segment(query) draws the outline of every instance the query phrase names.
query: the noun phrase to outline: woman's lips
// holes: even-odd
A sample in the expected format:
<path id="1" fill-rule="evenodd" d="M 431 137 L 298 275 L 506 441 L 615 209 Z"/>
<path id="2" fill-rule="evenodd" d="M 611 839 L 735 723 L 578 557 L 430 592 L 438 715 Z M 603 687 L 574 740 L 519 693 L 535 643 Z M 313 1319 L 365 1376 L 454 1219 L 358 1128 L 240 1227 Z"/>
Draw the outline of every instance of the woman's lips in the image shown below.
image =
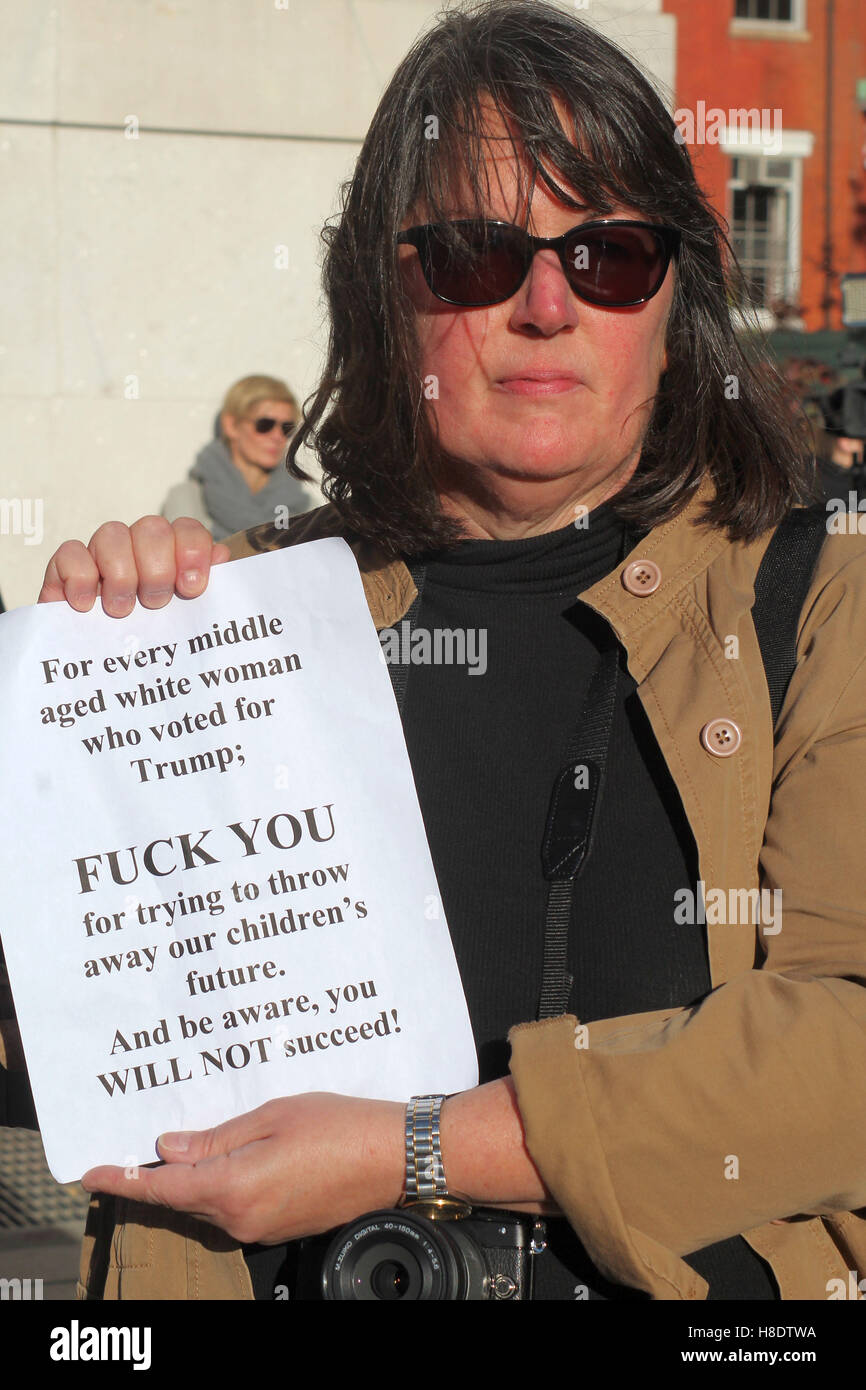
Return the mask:
<path id="1" fill-rule="evenodd" d="M 570 391 L 583 384 L 580 378 L 572 374 L 553 372 L 518 374 L 500 379 L 496 385 L 502 390 L 510 394 L 533 396 L 543 396 L 559 394 Z"/>

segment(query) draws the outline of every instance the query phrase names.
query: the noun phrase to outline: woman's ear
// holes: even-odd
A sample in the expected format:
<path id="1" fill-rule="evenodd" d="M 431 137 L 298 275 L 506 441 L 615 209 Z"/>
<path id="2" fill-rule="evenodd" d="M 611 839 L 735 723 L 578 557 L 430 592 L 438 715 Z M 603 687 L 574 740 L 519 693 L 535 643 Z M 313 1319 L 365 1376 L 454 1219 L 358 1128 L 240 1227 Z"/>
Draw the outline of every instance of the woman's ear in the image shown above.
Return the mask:
<path id="1" fill-rule="evenodd" d="M 220 416 L 220 432 L 223 439 L 229 442 L 234 441 L 237 437 L 239 429 L 237 418 L 224 411 Z"/>

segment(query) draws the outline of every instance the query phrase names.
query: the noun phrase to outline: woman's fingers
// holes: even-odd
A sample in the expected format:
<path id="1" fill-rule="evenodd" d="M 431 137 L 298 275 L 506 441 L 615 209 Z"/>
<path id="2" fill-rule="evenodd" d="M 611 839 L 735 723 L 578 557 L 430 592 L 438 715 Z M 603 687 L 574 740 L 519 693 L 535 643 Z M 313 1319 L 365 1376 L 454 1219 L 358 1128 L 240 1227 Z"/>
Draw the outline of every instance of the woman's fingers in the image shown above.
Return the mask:
<path id="1" fill-rule="evenodd" d="M 97 595 L 100 576 L 95 562 L 87 547 L 80 541 L 72 540 L 63 543 L 53 555 L 47 566 L 38 602 L 66 601 L 77 611 L 86 612 L 92 607 Z"/>
<path id="2" fill-rule="evenodd" d="M 63 543 L 48 562 L 39 602 L 66 601 L 78 611 L 88 611 L 100 594 L 104 611 L 112 617 L 125 617 L 131 613 L 137 597 L 145 608 L 158 609 L 166 605 L 175 593 L 187 598 L 197 597 L 206 589 L 212 564 L 222 563 L 231 557 L 227 545 L 215 544 L 205 526 L 187 517 L 170 523 L 163 517 L 147 516 L 128 527 L 121 522 L 109 522 L 97 529 L 87 547 L 75 540 Z"/>
<path id="3" fill-rule="evenodd" d="M 112 617 L 125 617 L 132 611 L 136 598 L 139 580 L 130 528 L 119 522 L 109 522 L 99 527 L 91 539 L 88 548 L 94 560 L 101 579 L 101 598 L 104 611 Z"/>
<path id="4" fill-rule="evenodd" d="M 162 1134 L 158 1151 L 164 1162 L 158 1167 L 127 1168 L 101 1167 L 88 1171 L 80 1181 L 87 1191 L 98 1191 L 187 1211 L 214 1223 L 240 1243 L 276 1243 L 326 1231 L 365 1212 L 394 1206 L 401 1191 L 404 1162 L 405 1107 L 401 1103 L 373 1101 L 326 1093 L 306 1093 L 299 1096 L 278 1098 L 209 1130 Z"/>
<path id="5" fill-rule="evenodd" d="M 136 578 L 137 596 L 144 607 L 154 609 L 164 607 L 174 594 L 177 577 L 176 540 L 174 528 L 164 517 L 147 516 L 134 522 L 129 529 L 132 565 Z M 103 588 L 103 600 L 105 603 L 105 582 Z"/>
<path id="6" fill-rule="evenodd" d="M 206 588 L 212 563 L 218 563 L 229 556 L 228 548 L 222 545 L 215 546 L 211 535 L 202 524 L 189 518 L 180 518 L 173 523 L 175 541 L 176 589 L 179 594 L 189 598 L 198 596 Z"/>

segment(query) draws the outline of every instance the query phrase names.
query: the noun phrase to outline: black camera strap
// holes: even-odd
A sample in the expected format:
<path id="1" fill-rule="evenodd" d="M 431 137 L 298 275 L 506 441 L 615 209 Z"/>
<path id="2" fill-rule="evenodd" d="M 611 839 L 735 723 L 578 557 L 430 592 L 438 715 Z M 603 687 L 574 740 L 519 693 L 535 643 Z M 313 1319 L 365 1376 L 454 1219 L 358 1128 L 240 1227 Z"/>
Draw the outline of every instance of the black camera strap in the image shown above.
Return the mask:
<path id="1" fill-rule="evenodd" d="M 620 648 L 610 629 L 588 692 L 579 723 L 569 741 L 565 763 L 554 784 L 542 846 L 542 867 L 549 884 L 545 924 L 542 984 L 537 1017 L 543 1019 L 565 1014 L 574 977 L 568 970 L 568 943 L 575 885 L 589 855 L 602 794 L 617 694 Z"/>

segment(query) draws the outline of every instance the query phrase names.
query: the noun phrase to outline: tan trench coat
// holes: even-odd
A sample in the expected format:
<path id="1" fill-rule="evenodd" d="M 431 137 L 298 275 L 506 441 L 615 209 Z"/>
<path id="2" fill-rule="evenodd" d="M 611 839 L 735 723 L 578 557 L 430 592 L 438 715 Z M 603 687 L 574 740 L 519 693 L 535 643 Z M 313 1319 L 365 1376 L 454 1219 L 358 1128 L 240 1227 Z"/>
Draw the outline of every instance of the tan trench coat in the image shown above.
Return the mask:
<path id="1" fill-rule="evenodd" d="M 834 1280 L 866 1279 L 866 813 L 866 538 L 857 534 L 828 537 L 801 617 L 796 670 L 781 713 L 775 746 L 763 666 L 750 614 L 754 577 L 770 535 L 746 546 L 694 522 L 709 492 L 706 484 L 682 513 L 638 544 L 624 564 L 581 596 L 611 623 L 626 652 L 630 671 L 684 806 L 699 852 L 700 876 L 709 889 L 782 888 L 782 928 L 773 934 L 747 924 L 707 926 L 713 990 L 699 1006 L 592 1022 L 579 1047 L 574 1017 L 518 1024 L 511 1032 L 512 1069 L 530 1153 L 553 1194 L 605 1275 L 661 1299 L 702 1299 L 707 1285 L 679 1257 L 739 1232 L 770 1263 L 785 1299 L 827 1299 Z M 82 1258 L 82 1297 L 157 1299 L 250 1298 L 251 1284 L 238 1243 L 200 1222 L 123 1200 L 94 1198 Z M 400 622 L 416 593 L 407 569 L 356 540 L 353 544 L 372 616 L 378 629 Z M 295 520 L 288 532 L 264 526 L 230 540 L 235 557 L 343 531 L 335 509 L 326 507 Z M 716 718 L 735 722 L 743 738 L 735 754 L 721 758 L 702 746 L 701 730 Z M 651 559 L 661 570 L 661 585 L 650 595 L 634 595 L 622 584 L 622 571 L 633 558 Z"/>

